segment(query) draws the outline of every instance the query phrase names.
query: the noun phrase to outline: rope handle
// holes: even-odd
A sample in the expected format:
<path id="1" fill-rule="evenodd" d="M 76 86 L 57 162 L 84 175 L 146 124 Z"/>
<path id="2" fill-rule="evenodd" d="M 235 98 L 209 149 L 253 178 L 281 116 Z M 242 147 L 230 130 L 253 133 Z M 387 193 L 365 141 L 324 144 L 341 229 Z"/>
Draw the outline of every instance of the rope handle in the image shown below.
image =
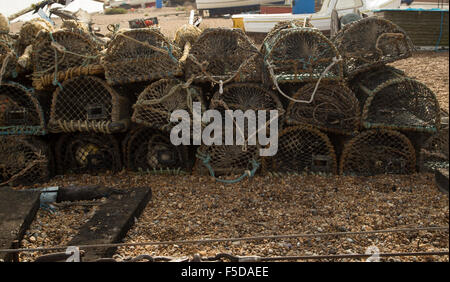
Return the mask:
<path id="1" fill-rule="evenodd" d="M 250 178 L 254 176 L 260 165 L 260 163 L 253 159 L 249 160 L 252 166 L 252 170 L 245 170 L 243 174 L 237 178 L 228 180 L 229 179 L 221 179 L 215 176 L 214 170 L 213 169 L 209 163 L 212 157 L 208 154 L 204 154 L 200 152 L 195 155 L 198 159 L 202 160 L 203 165 L 207 168 L 210 174 L 216 181 L 224 183 L 231 184 L 239 182 L 245 178 L 247 175 L 249 179 Z"/>

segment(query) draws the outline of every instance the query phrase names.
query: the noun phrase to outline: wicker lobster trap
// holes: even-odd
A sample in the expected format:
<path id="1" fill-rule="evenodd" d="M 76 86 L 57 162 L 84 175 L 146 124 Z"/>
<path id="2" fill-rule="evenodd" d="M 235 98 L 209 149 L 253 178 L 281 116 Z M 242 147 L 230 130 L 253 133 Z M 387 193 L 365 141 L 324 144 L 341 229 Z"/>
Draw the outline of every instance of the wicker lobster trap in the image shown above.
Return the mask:
<path id="1" fill-rule="evenodd" d="M 46 134 L 46 127 L 44 113 L 42 108 L 37 98 L 35 97 L 33 89 L 30 89 L 18 83 L 12 82 L 8 82 L 0 84 L 0 135 L 42 135 Z"/>
<path id="2" fill-rule="evenodd" d="M 61 82 L 80 75 L 94 75 L 103 74 L 104 70 L 100 63 L 100 48 L 96 42 L 87 34 L 79 30 L 68 30 L 64 29 L 53 32 L 41 31 L 37 36 L 33 48 L 32 56 L 33 72 L 33 86 L 38 90 L 49 88 L 57 85 Z"/>
<path id="3" fill-rule="evenodd" d="M 363 71 L 391 62 L 412 56 L 413 47 L 413 43 L 404 31 L 400 27 L 388 20 L 376 17 L 368 17 L 351 23 L 344 26 L 336 35 L 332 40 L 341 54 L 345 62 L 345 74 L 351 77 Z"/>
<path id="4" fill-rule="evenodd" d="M 434 93 L 425 85 L 413 79 L 405 77 L 396 69 L 389 67 L 384 67 L 373 71 L 364 73 L 354 79 L 352 83 L 355 93 L 362 106 L 361 122 L 363 127 L 370 128 L 388 128 L 398 130 L 403 130 L 429 132 L 435 132 L 440 124 L 440 109 L 438 101 Z"/>
<path id="5" fill-rule="evenodd" d="M 152 81 L 164 78 L 179 76 L 183 75 L 181 64 L 179 60 L 182 54 L 181 50 L 171 42 L 160 32 L 159 28 L 143 28 L 123 31 L 116 33 L 109 45 L 105 56 L 102 61 L 105 71 L 105 75 L 108 83 L 112 85 L 145 81 Z"/>
<path id="6" fill-rule="evenodd" d="M 363 132 L 351 139 L 345 144 L 340 161 L 340 173 L 344 175 L 360 175 L 367 176 L 381 174 L 409 174 L 415 172 L 416 161 L 415 150 L 409 139 L 404 135 L 394 130 L 380 129 L 372 129 Z"/>
<path id="7" fill-rule="evenodd" d="M 22 55 L 27 47 L 34 44 L 37 34 L 41 31 L 51 32 L 54 30 L 52 25 L 47 21 L 40 18 L 36 18 L 31 20 L 24 23 L 21 28 L 19 33 L 19 37 L 16 42 L 17 54 Z"/>
<path id="8" fill-rule="evenodd" d="M 306 82 L 317 81 L 321 76 L 323 80 L 341 80 L 343 77 L 343 64 L 338 51 L 331 41 L 324 36 L 320 31 L 314 28 L 307 27 L 297 28 L 289 28 L 279 29 L 276 33 L 266 37 L 260 50 L 264 55 L 264 61 L 271 79 L 276 86 L 278 83 L 295 82 Z"/>
<path id="9" fill-rule="evenodd" d="M 245 34 L 241 29 L 217 28 L 208 28 L 202 32 L 200 36 L 193 45 L 187 58 L 185 66 L 185 75 L 186 79 L 194 79 L 195 82 L 209 82 L 219 84 L 224 84 L 230 82 L 258 82 L 262 80 L 262 72 L 263 60 L 256 47 Z"/>
<path id="10" fill-rule="evenodd" d="M 420 172 L 432 172 L 435 170 L 440 168 L 449 169 L 449 128 L 447 127 L 442 129 L 432 136 L 425 142 L 420 151 L 419 162 Z"/>
<path id="11" fill-rule="evenodd" d="M 292 126 L 281 130 L 278 141 L 278 150 L 275 156 L 264 159 L 264 170 L 268 172 L 289 173 L 312 173 L 337 174 L 337 162 L 334 148 L 327 135 L 310 126 Z"/>
<path id="12" fill-rule="evenodd" d="M 90 173 L 110 171 L 115 172 L 120 171 L 122 167 L 120 148 L 119 143 L 113 135 L 81 133 L 77 133 L 75 134 L 64 134 L 60 136 L 56 142 L 55 147 L 56 170 L 58 174 L 73 173 Z"/>
<path id="13" fill-rule="evenodd" d="M 192 164 L 188 156 L 188 149 L 185 145 L 176 146 L 171 143 L 168 133 L 155 129 L 142 126 L 139 126 L 129 131 L 123 143 L 124 164 L 129 170 L 136 171 L 168 171 L 185 170 L 189 171 L 192 167 Z"/>
<path id="14" fill-rule="evenodd" d="M 290 89 L 289 93 L 294 93 L 290 95 L 293 99 L 289 103 L 286 113 L 286 123 L 292 125 L 311 125 L 327 131 L 343 134 L 351 134 L 359 129 L 360 117 L 360 108 L 359 103 L 355 95 L 347 86 L 342 83 L 321 83 L 314 93 L 316 83 L 309 83 L 300 87 L 294 84 L 285 85 Z"/>
<path id="15" fill-rule="evenodd" d="M 52 156 L 49 148 L 47 144 L 41 140 L 34 137 L 12 136 L 0 136 L 0 186 L 7 185 L 15 186 L 22 185 L 29 185 L 37 183 L 45 182 L 50 178 L 52 163 Z"/>
<path id="16" fill-rule="evenodd" d="M 52 133 L 65 132 L 74 132 L 78 131 L 85 132 L 112 133 L 123 132 L 127 130 L 130 122 L 130 105 L 126 98 L 119 95 L 103 80 L 99 78 L 91 76 L 79 76 L 66 81 L 62 84 L 62 88 L 58 88 L 54 91 L 48 128 Z"/>
<path id="17" fill-rule="evenodd" d="M 134 108 L 132 119 L 133 122 L 147 126 L 160 129 L 165 131 L 169 130 L 173 127 L 173 123 L 170 120 L 171 113 L 176 110 L 185 110 L 189 112 L 192 120 L 193 102 L 200 102 L 203 107 L 204 105 L 201 89 L 194 87 L 190 87 L 184 88 L 183 82 L 176 79 L 161 79 L 147 87 L 139 96 Z"/>

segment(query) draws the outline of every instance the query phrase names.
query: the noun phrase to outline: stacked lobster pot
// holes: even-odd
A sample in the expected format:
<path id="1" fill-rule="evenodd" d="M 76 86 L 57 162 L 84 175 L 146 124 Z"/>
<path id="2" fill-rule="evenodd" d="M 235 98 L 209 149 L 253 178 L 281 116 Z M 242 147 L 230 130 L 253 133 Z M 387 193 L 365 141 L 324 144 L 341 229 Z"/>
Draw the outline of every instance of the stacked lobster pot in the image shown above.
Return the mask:
<path id="1" fill-rule="evenodd" d="M 273 157 L 265 160 L 265 168 L 268 172 L 281 173 L 289 173 L 336 174 L 338 170 L 337 159 L 338 155 L 330 138 L 330 134 L 341 136 L 351 135 L 358 131 L 360 111 L 358 101 L 346 83 L 343 72 L 344 64 L 339 52 L 331 41 L 307 22 L 296 20 L 278 23 L 266 37 L 261 48 L 266 69 L 266 79 L 276 92 L 285 107 L 286 111 L 282 117 L 285 126 L 279 135 L 278 153 Z"/>
<path id="2" fill-rule="evenodd" d="M 344 73 L 349 84 L 358 99 L 361 111 L 361 133 L 346 141 L 343 149 L 340 162 L 340 173 L 348 175 L 400 174 L 414 173 L 420 165 L 418 155 L 423 148 L 434 141 L 424 142 L 429 137 L 440 133 L 440 108 L 434 93 L 423 84 L 411 78 L 405 76 L 403 72 L 385 64 L 412 56 L 413 46 L 410 39 L 401 28 L 387 20 L 375 17 L 361 19 L 346 25 L 340 30 L 332 40 L 339 51 L 345 63 Z M 448 149 L 447 151 L 447 167 L 448 165 Z"/>

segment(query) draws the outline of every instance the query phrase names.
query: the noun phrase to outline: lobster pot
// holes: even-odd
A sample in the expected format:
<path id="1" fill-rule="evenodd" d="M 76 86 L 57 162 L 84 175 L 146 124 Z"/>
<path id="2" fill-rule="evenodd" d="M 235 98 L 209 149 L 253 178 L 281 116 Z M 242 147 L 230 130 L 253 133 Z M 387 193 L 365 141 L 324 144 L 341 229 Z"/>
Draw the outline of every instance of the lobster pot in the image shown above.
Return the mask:
<path id="1" fill-rule="evenodd" d="M 348 141 L 344 147 L 340 162 L 340 172 L 344 175 L 360 175 L 367 176 L 381 174 L 409 174 L 414 172 L 416 159 L 414 147 L 406 136 L 396 131 L 383 129 L 371 129 L 363 132 Z"/>
<path id="2" fill-rule="evenodd" d="M 17 186 L 20 185 L 32 185 L 32 184 L 45 182 L 49 180 L 52 161 L 51 160 L 51 154 L 48 145 L 41 140 L 36 138 L 13 136 L 2 136 L 0 139 L 0 186 L 5 185 Z"/>
<path id="3" fill-rule="evenodd" d="M 88 33 L 89 31 L 87 24 L 74 20 L 66 20 L 61 24 L 61 28 L 74 31 L 75 30 L 79 30 L 79 31 Z"/>
<path id="4" fill-rule="evenodd" d="M 45 119 L 43 110 L 40 104 L 36 98 L 33 90 L 14 82 L 8 82 L 6 83 L 0 84 L 0 135 L 42 135 L 46 134 Z"/>
<path id="5" fill-rule="evenodd" d="M 53 32 L 41 32 L 37 35 L 33 49 L 32 55 L 33 73 L 33 86 L 39 90 L 52 87 L 64 81 L 77 76 L 84 75 L 92 75 L 103 74 L 104 70 L 100 63 L 100 54 L 99 47 L 88 34 L 77 30 L 60 30 Z"/>
<path id="6" fill-rule="evenodd" d="M 118 32 L 109 44 L 104 58 L 102 62 L 105 69 L 105 75 L 108 83 L 112 85 L 137 82 L 146 81 L 154 81 L 163 78 L 178 76 L 183 74 L 179 60 L 181 56 L 181 50 L 171 42 L 160 32 L 158 28 L 142 28 Z"/>
<path id="7" fill-rule="evenodd" d="M 193 45 L 185 64 L 185 77 L 188 79 L 194 78 L 194 82 L 199 82 L 226 83 L 231 81 L 238 82 L 259 82 L 262 78 L 262 72 L 263 60 L 254 44 L 250 40 L 241 29 L 215 28 L 209 28 L 204 31 Z"/>
<path id="8" fill-rule="evenodd" d="M 37 35 L 40 31 L 51 32 L 54 30 L 52 25 L 47 21 L 40 18 L 36 18 L 31 20 L 24 23 L 21 28 L 19 33 L 19 37 L 16 42 L 17 52 L 20 55 L 22 55 L 27 47 L 34 44 Z"/>
<path id="9" fill-rule="evenodd" d="M 192 118 L 193 102 L 200 102 L 203 106 L 203 101 L 200 89 L 195 87 L 183 88 L 183 84 L 181 81 L 174 79 L 161 79 L 147 87 L 139 96 L 134 108 L 132 119 L 133 122 L 154 128 L 158 128 L 166 131 L 171 129 L 174 124 L 170 122 L 170 117 L 172 112 L 178 110 L 185 110 L 191 114 L 191 124 L 192 122 Z"/>
<path id="10" fill-rule="evenodd" d="M 275 156 L 264 159 L 265 170 L 283 173 L 310 173 L 337 174 L 337 163 L 335 151 L 332 144 L 329 139 L 325 134 L 314 128 L 307 126 L 291 126 L 280 132 L 278 150 Z"/>
<path id="11" fill-rule="evenodd" d="M 115 137 L 113 135 L 79 133 L 75 134 L 64 134 L 60 136 L 55 145 L 55 151 L 57 174 L 75 173 L 89 173 L 110 171 L 115 172 L 120 171 L 122 167 L 119 144 Z"/>
<path id="12" fill-rule="evenodd" d="M 313 26 L 308 19 L 295 19 L 294 20 L 280 21 L 269 31 L 263 41 L 263 42 L 267 42 L 272 40 L 272 38 L 278 34 L 281 30 L 293 28 L 303 28 L 301 27 L 313 28 Z"/>
<path id="13" fill-rule="evenodd" d="M 8 43 L 8 42 L 0 40 L 0 83 L 6 79 L 6 78 L 15 77 L 17 76 L 17 58 L 12 46 Z"/>
<path id="14" fill-rule="evenodd" d="M 265 57 L 265 62 L 271 79 L 275 84 L 279 83 L 294 82 L 306 82 L 317 81 L 322 74 L 324 80 L 340 80 L 343 76 L 343 62 L 338 60 L 340 56 L 336 48 L 331 41 L 326 38 L 320 31 L 314 28 L 286 28 L 279 31 L 264 41 L 261 50 Z"/>
<path id="15" fill-rule="evenodd" d="M 290 101 L 286 113 L 286 122 L 291 125 L 311 125 L 327 131 L 342 134 L 351 134 L 359 129 L 360 115 L 360 108 L 359 103 L 354 94 L 347 86 L 342 83 L 320 83 L 315 93 L 314 91 L 316 83 L 310 83 L 300 87 L 292 85 L 292 98 L 298 101 Z"/>
<path id="16" fill-rule="evenodd" d="M 432 172 L 435 170 L 440 168 L 449 169 L 449 131 L 448 127 L 442 129 L 437 133 L 432 136 L 426 141 L 421 149 L 420 154 L 419 161 L 419 165 L 421 172 Z"/>
<path id="17" fill-rule="evenodd" d="M 344 26 L 336 35 L 332 40 L 341 54 L 345 62 L 345 72 L 347 76 L 351 77 L 359 73 L 384 64 L 409 57 L 412 55 L 413 46 L 412 42 L 405 32 L 400 27 L 388 20 L 376 17 L 368 17 L 351 23 Z"/>
<path id="18" fill-rule="evenodd" d="M 55 133 L 62 132 L 75 132 L 79 131 L 84 132 L 113 133 L 126 131 L 129 125 L 130 111 L 129 103 L 127 99 L 119 95 L 103 80 L 99 78 L 91 76 L 81 76 L 70 79 L 64 82 L 61 88 L 57 88 L 54 93 L 52 102 L 49 125 L 48 126 L 50 131 Z"/>
<path id="19" fill-rule="evenodd" d="M 176 146 L 171 143 L 169 133 L 143 126 L 139 126 L 130 131 L 127 135 L 123 143 L 124 163 L 129 170 L 136 171 L 172 170 L 183 169 L 190 170 L 192 165 L 188 159 L 188 151 L 185 145 Z"/>
<path id="20" fill-rule="evenodd" d="M 355 78 L 352 84 L 356 95 L 359 100 L 362 107 L 361 123 L 364 128 L 386 128 L 398 130 L 404 130 L 424 132 L 435 132 L 440 124 L 440 107 L 435 95 L 427 86 L 413 79 L 405 77 L 398 73 L 395 69 L 389 68 L 382 68 L 375 71 L 365 73 Z"/>

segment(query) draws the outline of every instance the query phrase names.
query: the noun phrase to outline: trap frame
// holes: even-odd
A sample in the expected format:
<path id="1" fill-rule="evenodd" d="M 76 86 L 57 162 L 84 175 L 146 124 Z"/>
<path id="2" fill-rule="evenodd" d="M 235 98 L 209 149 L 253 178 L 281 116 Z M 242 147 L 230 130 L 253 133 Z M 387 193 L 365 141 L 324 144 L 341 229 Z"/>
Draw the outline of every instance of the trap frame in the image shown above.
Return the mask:
<path id="1" fill-rule="evenodd" d="M 61 88 L 57 88 L 53 94 L 50 118 L 48 126 L 50 131 L 54 133 L 65 132 L 74 132 L 78 131 L 85 132 L 112 133 L 123 132 L 127 130 L 130 122 L 130 106 L 128 100 L 116 93 L 116 91 L 103 80 L 93 76 L 79 76 L 66 81 L 63 83 Z"/>
<path id="2" fill-rule="evenodd" d="M 225 84 L 229 82 L 260 82 L 262 79 L 262 72 L 263 60 L 256 47 L 245 34 L 241 29 L 219 28 L 208 28 L 202 32 L 200 36 L 193 45 L 187 58 L 185 66 L 185 76 L 188 80 L 192 79 L 196 82 L 209 82 L 217 84 Z"/>
<path id="3" fill-rule="evenodd" d="M 338 82 L 334 83 L 321 83 L 315 93 L 314 91 L 316 84 L 312 82 L 302 86 L 295 84 L 284 85 L 289 89 L 288 93 L 294 93 L 290 95 L 293 99 L 307 101 L 313 98 L 312 103 L 303 103 L 290 101 L 286 112 L 286 123 L 290 125 L 311 125 L 323 130 L 341 134 L 351 134 L 359 130 L 360 120 L 360 108 L 359 103 L 355 95 L 344 83 Z M 311 96 L 314 93 L 314 97 Z"/>
<path id="4" fill-rule="evenodd" d="M 103 74 L 104 70 L 100 63 L 100 48 L 92 38 L 92 37 L 80 30 L 71 30 L 63 29 L 52 32 L 42 31 L 37 35 L 33 49 L 32 55 L 33 73 L 33 85 L 37 90 L 41 90 L 55 86 L 68 79 L 83 75 L 96 75 Z"/>
<path id="5" fill-rule="evenodd" d="M 114 135 L 83 133 L 69 134 L 62 134 L 56 142 L 55 147 L 56 168 L 58 174 L 73 173 L 89 173 L 109 171 L 116 172 L 120 171 L 122 167 L 121 157 L 119 143 Z"/>
<path id="6" fill-rule="evenodd" d="M 192 163 L 189 159 L 187 146 L 182 145 L 176 146 L 172 144 L 168 133 L 160 130 L 143 126 L 137 126 L 128 132 L 123 142 L 123 146 L 124 162 L 127 169 L 134 171 L 153 171 L 164 172 L 182 170 L 190 171 L 192 167 Z"/>
<path id="7" fill-rule="evenodd" d="M 154 81 L 163 78 L 170 78 L 183 75 L 181 64 L 179 61 L 182 51 L 174 44 L 170 41 L 160 32 L 159 28 L 152 27 L 150 28 L 141 28 L 117 32 L 109 44 L 106 54 L 102 60 L 102 63 L 105 69 L 105 75 L 107 82 L 111 85 L 130 83 L 145 81 Z"/>
<path id="8" fill-rule="evenodd" d="M 377 17 L 368 17 L 351 23 L 344 26 L 336 35 L 332 40 L 343 57 L 345 64 L 345 72 L 346 76 L 351 77 L 361 72 L 398 60 L 410 57 L 414 48 L 412 41 L 402 29 L 391 21 Z"/>
<path id="9" fill-rule="evenodd" d="M 170 116 L 174 110 L 187 110 L 190 114 L 192 125 L 192 120 L 193 102 L 200 102 L 202 105 L 202 109 L 204 109 L 204 102 L 201 89 L 193 86 L 185 87 L 182 81 L 175 79 L 162 79 L 149 85 L 139 96 L 137 101 L 133 107 L 134 109 L 132 121 L 136 123 L 166 131 L 170 131 L 174 124 L 170 120 Z"/>
<path id="10" fill-rule="evenodd" d="M 44 112 L 38 100 L 34 94 L 34 90 L 18 83 L 14 82 L 6 82 L 0 84 L 0 135 L 44 135 L 47 133 L 46 128 Z"/>
<path id="11" fill-rule="evenodd" d="M 371 129 L 362 132 L 348 141 L 345 145 L 340 160 L 340 173 L 343 175 L 357 175 L 368 176 L 380 174 L 410 174 L 415 171 L 416 159 L 415 150 L 409 139 L 404 135 L 397 131 L 385 129 Z"/>
<path id="12" fill-rule="evenodd" d="M 401 130 L 431 132 L 435 132 L 439 126 L 440 122 L 440 110 L 439 103 L 434 93 L 425 85 L 413 79 L 403 76 L 402 72 L 390 67 L 383 67 L 375 70 L 363 73 L 354 79 L 352 83 L 355 93 L 362 106 L 361 123 L 365 128 L 385 128 L 397 130 Z"/>
<path id="13" fill-rule="evenodd" d="M 53 163 L 52 159 L 52 155 L 48 145 L 42 140 L 36 137 L 14 136 L 0 136 L 0 186 L 7 185 L 15 186 L 22 185 L 33 185 L 31 184 L 46 182 L 50 178 Z"/>
<path id="14" fill-rule="evenodd" d="M 302 126 L 291 126 L 286 128 L 280 132 L 278 150 L 277 154 L 272 157 L 267 157 L 263 159 L 264 172 L 269 172 L 288 173 L 337 174 L 337 163 L 336 154 L 333 146 L 327 135 L 313 127 L 300 125 Z"/>

